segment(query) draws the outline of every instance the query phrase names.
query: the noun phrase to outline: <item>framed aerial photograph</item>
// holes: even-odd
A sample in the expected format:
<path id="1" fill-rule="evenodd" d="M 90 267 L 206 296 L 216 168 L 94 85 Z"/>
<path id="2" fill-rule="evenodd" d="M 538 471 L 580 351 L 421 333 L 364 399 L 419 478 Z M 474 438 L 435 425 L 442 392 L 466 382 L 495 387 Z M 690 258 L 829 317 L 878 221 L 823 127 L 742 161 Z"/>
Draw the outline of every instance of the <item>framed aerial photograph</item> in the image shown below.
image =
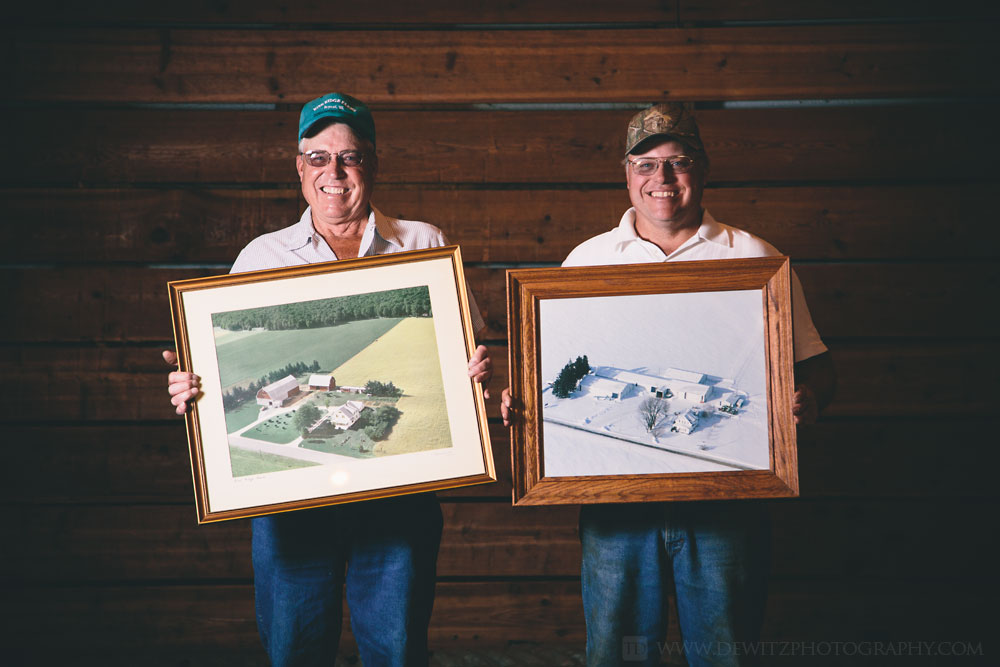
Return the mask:
<path id="1" fill-rule="evenodd" d="M 639 502 L 798 496 L 796 436 L 791 408 L 794 385 L 789 261 L 783 257 L 587 267 L 508 270 L 507 277 L 510 383 L 519 413 L 512 429 L 513 497 L 515 505 Z"/>
<path id="2" fill-rule="evenodd" d="M 496 480 L 481 387 L 468 378 L 467 363 L 475 347 L 459 247 L 447 247 L 286 268 L 169 282 L 168 286 L 180 369 L 201 375 L 201 393 L 186 417 L 198 519 L 201 523 L 483 483 Z"/>

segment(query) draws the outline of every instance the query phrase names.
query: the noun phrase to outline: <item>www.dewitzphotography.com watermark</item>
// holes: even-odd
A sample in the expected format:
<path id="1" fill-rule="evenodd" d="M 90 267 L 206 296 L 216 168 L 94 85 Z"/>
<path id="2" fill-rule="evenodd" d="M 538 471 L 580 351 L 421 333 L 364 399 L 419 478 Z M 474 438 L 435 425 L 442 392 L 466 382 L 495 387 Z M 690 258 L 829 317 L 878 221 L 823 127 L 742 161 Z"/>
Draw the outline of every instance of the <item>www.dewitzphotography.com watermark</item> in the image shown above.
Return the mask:
<path id="1" fill-rule="evenodd" d="M 910 657 L 984 657 L 982 642 L 964 641 L 774 641 L 750 642 L 692 642 L 684 641 L 650 642 L 645 636 L 629 636 L 622 639 L 622 657 L 624 661 L 647 661 L 651 654 L 663 657 L 674 655 L 798 657 L 858 657 L 887 656 Z"/>

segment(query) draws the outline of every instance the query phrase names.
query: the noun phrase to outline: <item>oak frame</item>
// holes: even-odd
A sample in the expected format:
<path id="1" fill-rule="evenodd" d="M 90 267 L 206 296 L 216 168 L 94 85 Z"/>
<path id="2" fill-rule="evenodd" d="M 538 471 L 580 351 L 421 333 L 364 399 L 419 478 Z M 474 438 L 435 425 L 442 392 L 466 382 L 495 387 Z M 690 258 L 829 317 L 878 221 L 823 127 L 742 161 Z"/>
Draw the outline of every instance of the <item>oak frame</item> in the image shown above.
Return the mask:
<path id="1" fill-rule="evenodd" d="M 168 289 L 180 371 L 202 372 L 202 391 L 185 415 L 198 524 L 485 483 L 496 480 L 482 388 L 467 376 L 466 364 L 476 348 L 459 246 L 449 246 L 362 258 L 168 282 Z M 330 466 L 321 464 L 305 469 L 280 471 L 289 478 L 280 483 L 273 483 L 270 471 L 245 479 L 236 476 L 230 466 L 228 481 L 221 461 L 231 466 L 228 428 L 217 428 L 225 425 L 219 369 L 217 358 L 211 315 L 237 309 L 227 306 L 212 312 L 213 303 L 251 302 L 249 307 L 278 306 L 328 298 L 332 287 L 335 297 L 426 285 L 432 305 L 432 320 L 451 438 L 451 447 L 364 460 L 376 466 L 350 475 L 378 480 L 377 484 L 353 488 L 338 471 L 316 484 L 318 477 L 293 474 Z M 234 486 L 237 481 L 260 486 L 262 499 L 247 501 L 247 491 Z M 244 499 L 213 502 L 228 495 Z M 352 488 L 337 493 L 332 487 L 339 485 Z M 396 459 L 406 459 L 405 465 L 391 462 Z M 382 285 L 382 289 L 369 289 L 371 284 Z"/>
<path id="2" fill-rule="evenodd" d="M 799 495 L 796 432 L 791 407 L 794 388 L 789 259 L 783 256 L 762 258 L 565 268 L 507 270 L 508 328 L 510 351 L 510 385 L 516 399 L 516 416 L 511 431 L 513 505 L 578 504 L 791 497 Z M 545 477 L 544 448 L 541 409 L 542 401 L 540 300 L 549 299 L 724 291 L 732 290 L 760 290 L 763 312 L 770 469 L 752 470 Z"/>

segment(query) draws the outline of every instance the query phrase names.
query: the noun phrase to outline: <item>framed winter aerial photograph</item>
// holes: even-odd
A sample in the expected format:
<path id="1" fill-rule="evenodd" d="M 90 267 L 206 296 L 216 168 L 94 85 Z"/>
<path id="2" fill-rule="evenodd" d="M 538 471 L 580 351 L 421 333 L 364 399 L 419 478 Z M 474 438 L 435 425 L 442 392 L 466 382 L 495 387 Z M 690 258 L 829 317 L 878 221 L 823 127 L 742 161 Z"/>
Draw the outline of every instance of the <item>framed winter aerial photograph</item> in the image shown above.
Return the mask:
<path id="1" fill-rule="evenodd" d="M 512 428 L 513 498 L 515 505 L 639 502 L 798 496 L 796 436 L 791 408 L 794 386 L 789 261 L 782 257 L 587 267 L 508 270 L 507 277 L 510 384 L 519 412 Z"/>
<path id="2" fill-rule="evenodd" d="M 496 480 L 481 388 L 467 376 L 467 363 L 475 347 L 459 247 L 447 247 L 285 268 L 170 282 L 168 286 L 180 369 L 200 374 L 202 390 L 186 417 L 198 519 L 201 523 L 483 483 Z"/>

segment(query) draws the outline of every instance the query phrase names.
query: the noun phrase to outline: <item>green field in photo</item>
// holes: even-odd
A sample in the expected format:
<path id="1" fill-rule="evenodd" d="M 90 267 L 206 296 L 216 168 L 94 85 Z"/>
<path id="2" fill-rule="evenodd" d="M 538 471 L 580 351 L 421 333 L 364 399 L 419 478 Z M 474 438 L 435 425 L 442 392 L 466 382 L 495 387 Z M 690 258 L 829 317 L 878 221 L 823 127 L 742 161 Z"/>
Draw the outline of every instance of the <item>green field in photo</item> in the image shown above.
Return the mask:
<path id="1" fill-rule="evenodd" d="M 320 464 L 271 454 L 247 451 L 240 448 L 229 446 L 233 477 L 237 477 L 310 467 Z"/>
<path id="2" fill-rule="evenodd" d="M 354 458 L 371 458 L 375 456 L 374 449 L 375 445 L 365 433 L 353 430 L 345 430 L 332 437 L 310 437 L 302 442 L 301 447 L 321 452 L 347 456 Z"/>
<path id="3" fill-rule="evenodd" d="M 323 372 L 328 372 L 350 359 L 400 322 L 402 318 L 378 318 L 351 322 L 335 326 L 309 329 L 245 332 L 228 332 L 216 329 L 216 351 L 223 391 L 258 380 L 268 373 L 294 362 L 312 363 L 318 361 Z M 346 384 L 340 378 L 336 378 L 338 384 Z"/>
<path id="4" fill-rule="evenodd" d="M 242 433 L 243 437 L 255 439 L 278 444 L 288 444 L 300 435 L 294 424 L 295 411 L 291 411 L 266 420 Z"/>
<path id="5" fill-rule="evenodd" d="M 249 401 L 230 412 L 225 412 L 225 417 L 227 433 L 233 433 L 252 423 L 258 418 L 260 406 L 254 401 Z"/>

